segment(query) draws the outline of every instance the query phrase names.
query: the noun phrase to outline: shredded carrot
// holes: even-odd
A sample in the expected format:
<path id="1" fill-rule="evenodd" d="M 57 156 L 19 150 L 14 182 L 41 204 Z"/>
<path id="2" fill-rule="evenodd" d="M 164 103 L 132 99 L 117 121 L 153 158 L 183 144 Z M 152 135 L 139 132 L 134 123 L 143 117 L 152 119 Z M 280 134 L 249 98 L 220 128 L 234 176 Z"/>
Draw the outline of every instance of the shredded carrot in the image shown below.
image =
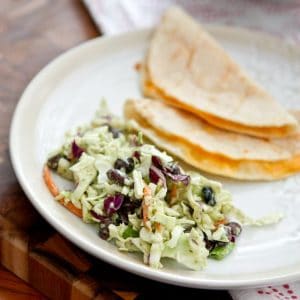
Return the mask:
<path id="1" fill-rule="evenodd" d="M 54 197 L 55 197 L 59 194 L 59 190 L 55 183 L 54 182 L 52 178 L 51 173 L 47 165 L 45 165 L 43 169 L 43 177 L 46 184 L 49 190 Z"/>
<path id="2" fill-rule="evenodd" d="M 59 194 L 59 190 L 52 178 L 50 170 L 46 164 L 43 169 L 43 176 L 45 183 L 49 190 L 51 194 L 55 197 Z M 81 218 L 82 218 L 82 210 L 78 208 L 71 202 L 70 201 L 65 204 L 64 198 L 60 199 L 59 202 L 63 205 L 71 212 L 77 216 Z"/>
<path id="3" fill-rule="evenodd" d="M 172 186 L 171 193 L 170 194 L 172 198 L 175 198 L 177 195 L 177 186 L 175 184 Z"/>
<path id="4" fill-rule="evenodd" d="M 77 208 L 72 202 L 67 202 L 67 204 L 64 204 L 62 203 L 68 210 L 77 216 L 81 218 L 82 218 L 82 209 Z"/>
<path id="5" fill-rule="evenodd" d="M 176 202 L 177 196 L 177 187 L 174 183 L 174 185 L 172 185 L 170 192 L 169 204 L 172 205 Z"/>
<path id="6" fill-rule="evenodd" d="M 227 220 L 225 219 L 221 219 L 223 220 L 216 221 L 214 224 L 216 227 L 222 224 L 228 223 L 227 222 Z"/>
<path id="7" fill-rule="evenodd" d="M 142 206 L 143 222 L 146 227 L 147 225 L 147 221 L 149 220 L 148 211 L 149 206 L 145 203 L 145 201 L 142 202 Z"/>
<path id="8" fill-rule="evenodd" d="M 144 197 L 151 196 L 151 189 L 146 185 L 143 190 Z"/>
<path id="9" fill-rule="evenodd" d="M 155 225 L 155 229 L 159 232 L 162 232 L 163 228 L 162 224 L 161 223 L 157 223 L 156 221 Z"/>

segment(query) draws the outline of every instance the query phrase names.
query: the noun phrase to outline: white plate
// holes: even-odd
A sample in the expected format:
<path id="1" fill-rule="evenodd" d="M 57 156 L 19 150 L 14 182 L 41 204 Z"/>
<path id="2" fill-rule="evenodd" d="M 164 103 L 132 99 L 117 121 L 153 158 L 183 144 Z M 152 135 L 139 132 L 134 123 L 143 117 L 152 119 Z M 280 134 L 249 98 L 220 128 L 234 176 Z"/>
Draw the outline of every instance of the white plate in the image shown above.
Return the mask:
<path id="1" fill-rule="evenodd" d="M 111 244 L 98 238 L 96 231 L 90 226 L 83 223 L 54 200 L 43 183 L 41 174 L 43 164 L 49 151 L 61 145 L 65 131 L 91 119 L 101 98 L 105 97 L 114 113 L 120 114 L 125 97 L 139 96 L 138 75 L 133 66 L 142 59 L 149 41 L 150 31 L 145 30 L 108 38 L 99 38 L 80 45 L 57 58 L 39 73 L 26 89 L 15 111 L 10 134 L 10 148 L 13 165 L 18 178 L 26 194 L 36 208 L 53 226 L 70 240 L 91 254 L 114 265 L 134 273 L 153 279 L 178 285 L 201 288 L 232 288 L 258 286 L 300 279 L 300 176 L 295 176 L 285 180 L 269 183 L 252 183 L 231 181 L 219 178 L 233 194 L 236 205 L 255 218 L 271 212 L 280 211 L 287 215 L 282 222 L 270 227 L 245 229 L 234 252 L 222 262 L 210 260 L 206 269 L 198 272 L 187 270 L 178 265 L 166 263 L 163 270 L 155 270 L 143 265 L 140 257 L 121 253 Z M 300 50 L 268 36 L 238 29 L 214 27 L 209 30 L 238 61 L 247 68 L 252 75 L 265 86 L 286 106 L 295 107 L 299 103 Z"/>

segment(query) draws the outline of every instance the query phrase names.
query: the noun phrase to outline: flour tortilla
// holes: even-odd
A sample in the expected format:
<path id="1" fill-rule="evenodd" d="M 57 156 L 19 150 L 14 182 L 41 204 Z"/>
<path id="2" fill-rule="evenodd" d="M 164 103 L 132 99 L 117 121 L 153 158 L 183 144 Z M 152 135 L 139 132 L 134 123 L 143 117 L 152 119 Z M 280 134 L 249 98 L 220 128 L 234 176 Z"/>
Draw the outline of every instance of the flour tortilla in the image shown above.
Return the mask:
<path id="1" fill-rule="evenodd" d="M 272 96 L 248 76 L 244 70 L 234 62 L 215 40 L 194 20 L 177 7 L 173 7 L 167 11 L 154 33 L 143 67 L 142 78 L 142 87 L 145 96 L 164 100 L 169 104 L 193 113 L 199 116 L 215 126 L 233 131 L 261 137 L 280 137 L 290 135 L 295 132 L 297 125 L 296 119 L 283 108 Z"/>
<path id="2" fill-rule="evenodd" d="M 197 117 L 167 105 L 162 102 L 146 99 L 141 100 L 128 100 L 125 105 L 125 116 L 129 119 L 135 120 L 138 128 L 153 142 L 159 147 L 166 150 L 194 167 L 210 173 L 243 180 L 272 180 L 282 178 L 300 171 L 300 132 L 292 137 L 271 140 L 252 137 L 219 129 L 208 124 Z"/>

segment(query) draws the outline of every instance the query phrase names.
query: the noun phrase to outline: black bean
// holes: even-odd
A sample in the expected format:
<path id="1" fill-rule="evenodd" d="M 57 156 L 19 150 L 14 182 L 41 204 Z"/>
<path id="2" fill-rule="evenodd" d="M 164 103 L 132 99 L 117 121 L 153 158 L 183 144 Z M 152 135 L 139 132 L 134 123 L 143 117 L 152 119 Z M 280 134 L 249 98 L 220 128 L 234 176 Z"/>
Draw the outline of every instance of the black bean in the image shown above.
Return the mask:
<path id="1" fill-rule="evenodd" d="M 106 174 L 109 180 L 111 180 L 113 182 L 122 186 L 124 185 L 125 179 L 119 172 L 120 171 L 113 169 L 109 169 L 111 170 L 108 170 Z"/>
<path id="2" fill-rule="evenodd" d="M 112 225 L 112 220 L 109 218 L 105 217 L 103 218 L 102 216 L 101 220 L 102 219 L 99 225 L 99 234 L 100 238 L 101 238 L 105 240 L 107 240 L 109 236 L 109 228 L 108 228 L 111 223 Z"/>
<path id="3" fill-rule="evenodd" d="M 127 166 L 125 168 L 126 173 L 129 173 L 133 171 L 134 167 L 134 162 L 133 158 L 129 157 L 127 160 Z"/>
<path id="4" fill-rule="evenodd" d="M 123 168 L 125 169 L 127 166 L 127 162 L 123 160 L 118 158 L 115 162 L 114 164 L 114 168 L 119 170 Z"/>
<path id="5" fill-rule="evenodd" d="M 101 223 L 99 229 L 99 235 L 101 239 L 107 240 L 109 236 L 109 228 L 108 230 L 109 223 L 108 225 L 106 224 Z"/>
<path id="6" fill-rule="evenodd" d="M 202 188 L 201 194 L 204 202 L 207 204 L 211 206 L 215 206 L 216 203 L 215 196 L 214 192 L 211 187 L 208 187 L 206 186 Z"/>
<path id="7" fill-rule="evenodd" d="M 129 223 L 128 214 L 122 211 L 118 212 L 118 213 L 120 221 L 120 223 L 122 223 L 126 225 L 130 224 Z"/>
<path id="8" fill-rule="evenodd" d="M 58 163 L 60 159 L 61 157 L 62 159 L 62 155 L 60 154 L 58 154 L 54 156 L 49 158 L 47 162 L 47 166 L 52 169 L 55 170 L 57 170 L 58 166 Z"/>
<path id="9" fill-rule="evenodd" d="M 120 216 L 121 223 L 123 223 L 127 225 L 129 223 L 128 216 L 129 214 L 133 214 L 136 210 L 139 206 L 140 208 L 141 203 L 140 201 L 132 200 L 127 196 L 126 196 L 122 206 L 120 210 L 118 212 L 119 218 Z"/>
<path id="10" fill-rule="evenodd" d="M 124 169 L 127 174 L 133 171 L 134 167 L 134 161 L 132 157 L 129 157 L 127 160 L 127 161 L 118 158 L 115 162 L 114 165 L 114 169 L 120 170 L 120 169 L 124 168 Z"/>

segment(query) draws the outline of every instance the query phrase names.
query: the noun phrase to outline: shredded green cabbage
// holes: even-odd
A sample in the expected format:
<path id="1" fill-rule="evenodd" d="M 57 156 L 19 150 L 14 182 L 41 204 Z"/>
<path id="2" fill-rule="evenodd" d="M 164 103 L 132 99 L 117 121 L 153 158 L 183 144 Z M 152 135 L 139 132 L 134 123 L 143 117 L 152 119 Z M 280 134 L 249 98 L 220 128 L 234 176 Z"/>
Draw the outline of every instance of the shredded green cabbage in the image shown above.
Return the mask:
<path id="1" fill-rule="evenodd" d="M 65 141 L 61 148 L 55 152 L 55 159 L 59 159 L 57 165 L 54 169 L 62 176 L 75 183 L 74 189 L 70 191 L 61 191 L 57 199 L 64 199 L 65 203 L 69 201 L 78 208 L 82 209 L 83 221 L 97 225 L 100 229 L 100 236 L 114 242 L 120 251 L 142 253 L 144 262 L 154 268 L 162 268 L 163 258 L 173 259 L 190 269 L 197 270 L 206 267 L 208 257 L 222 259 L 231 252 L 235 244 L 235 240 L 230 233 L 230 221 L 234 219 L 245 225 L 252 225 L 259 226 L 278 222 L 282 216 L 278 214 L 268 216 L 258 220 L 253 220 L 233 205 L 230 193 L 222 188 L 220 183 L 209 180 L 195 172 L 186 173 L 180 168 L 175 170 L 175 163 L 173 158 L 153 145 L 143 143 L 142 135 L 134 130 L 130 124 L 110 115 L 103 102 L 101 108 L 97 113 L 95 118 L 90 125 L 83 126 L 74 131 L 67 133 Z M 151 178 L 149 170 L 153 163 L 153 157 L 160 160 L 161 165 L 169 168 L 175 177 L 178 172 L 184 175 L 189 175 L 189 181 L 187 185 L 170 177 L 165 169 L 161 171 L 166 181 L 166 185 L 160 180 Z M 105 203 L 115 195 L 122 195 L 122 205 L 112 213 L 108 211 Z M 210 188 L 215 201 L 213 206 L 209 205 L 203 197 L 203 188 Z M 72 142 L 83 151 L 79 159 L 73 156 L 72 150 Z M 113 169 L 117 178 L 108 178 L 107 172 Z M 124 165 L 116 170 L 116 162 L 118 158 Z M 52 159 L 52 166 L 56 166 L 51 157 L 48 162 Z"/>

